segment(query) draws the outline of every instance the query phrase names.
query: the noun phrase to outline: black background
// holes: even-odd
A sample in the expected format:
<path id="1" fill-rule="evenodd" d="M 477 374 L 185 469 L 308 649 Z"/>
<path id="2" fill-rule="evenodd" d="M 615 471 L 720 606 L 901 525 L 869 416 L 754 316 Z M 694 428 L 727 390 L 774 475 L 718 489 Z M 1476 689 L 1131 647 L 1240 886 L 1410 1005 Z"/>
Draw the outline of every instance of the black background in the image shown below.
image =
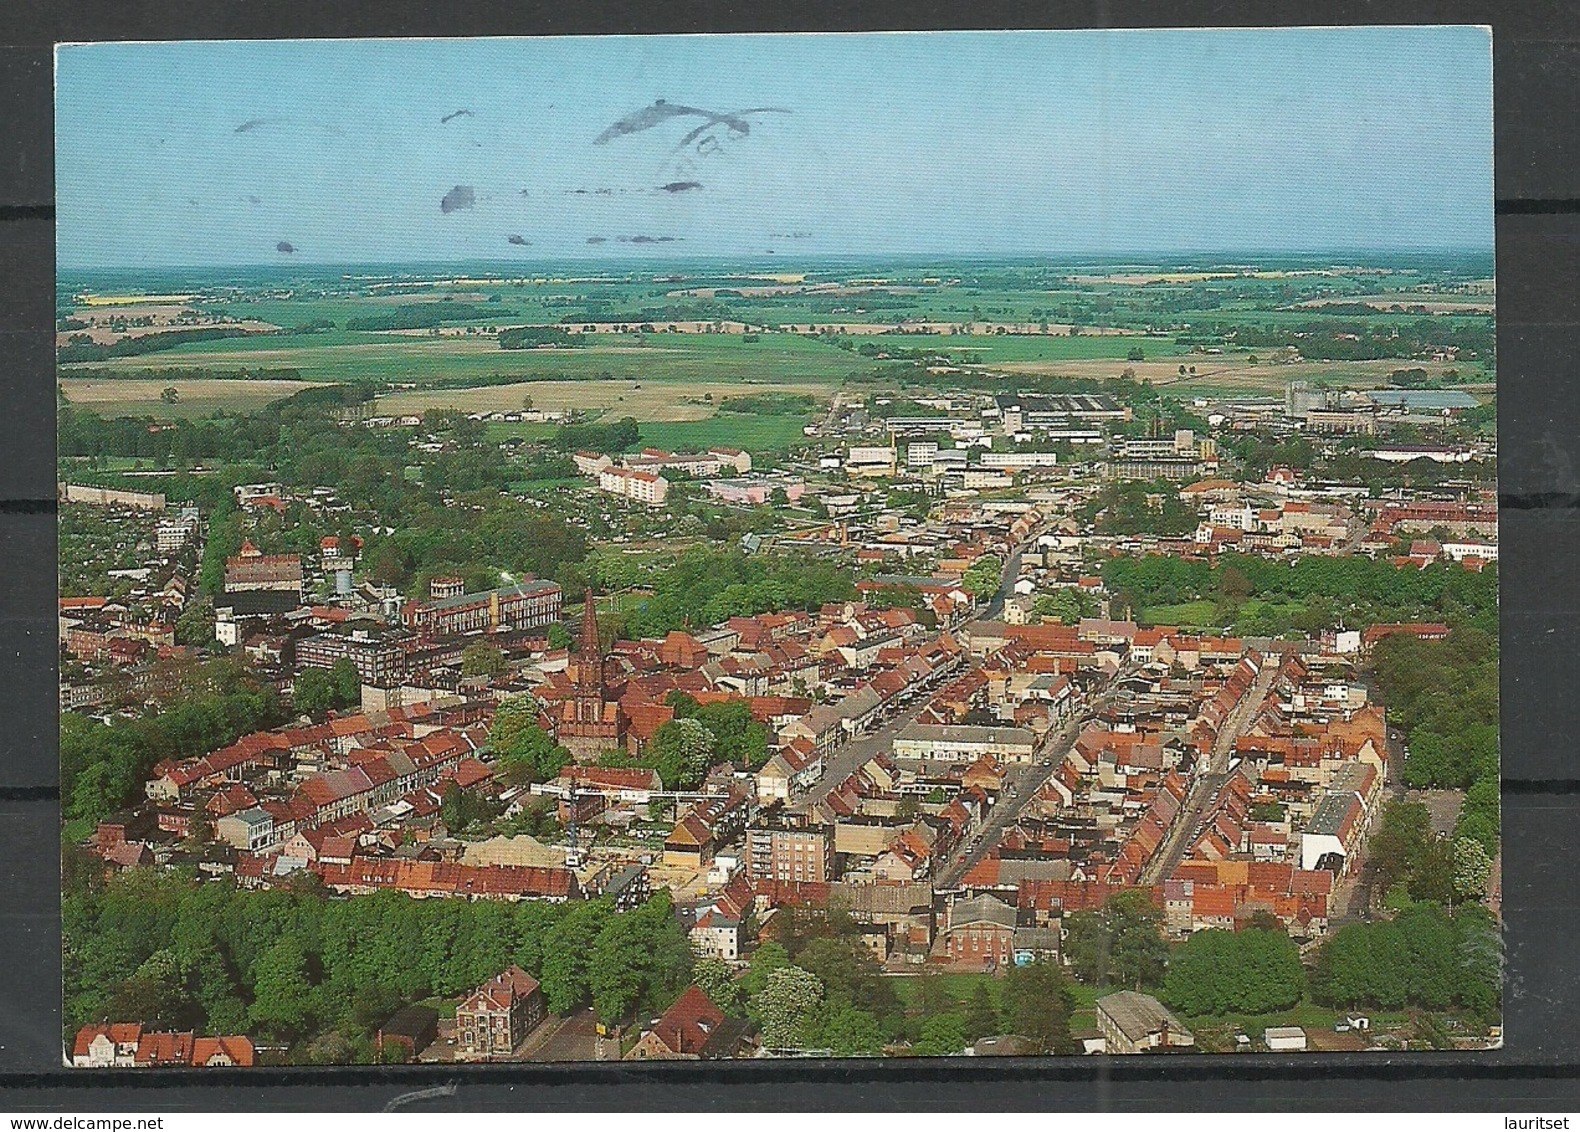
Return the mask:
<path id="1" fill-rule="evenodd" d="M 1580 696 L 1580 609 L 1574 571 L 1580 556 L 1580 401 L 1574 368 L 1580 289 L 1580 27 L 1572 3 L 1134 3 L 1003 4 L 869 3 L 538 4 L 392 1 L 342 4 L 11 0 L 0 13 L 0 580 L 0 1014 L 0 1108 L 63 1111 L 330 1109 L 770 1109 L 882 1110 L 1309 1109 L 1550 1111 L 1580 1109 L 1580 909 L 1574 884 L 1580 812 L 1576 706 Z M 1503 880 L 1508 958 L 1504 1050 L 1474 1055 L 1183 1056 L 1103 1059 L 696 1063 L 317 1070 L 71 1071 L 61 1068 L 55 585 L 52 43 L 83 40 L 1174 26 L 1234 26 L 1487 23 L 1494 40 L 1502 575 Z"/>

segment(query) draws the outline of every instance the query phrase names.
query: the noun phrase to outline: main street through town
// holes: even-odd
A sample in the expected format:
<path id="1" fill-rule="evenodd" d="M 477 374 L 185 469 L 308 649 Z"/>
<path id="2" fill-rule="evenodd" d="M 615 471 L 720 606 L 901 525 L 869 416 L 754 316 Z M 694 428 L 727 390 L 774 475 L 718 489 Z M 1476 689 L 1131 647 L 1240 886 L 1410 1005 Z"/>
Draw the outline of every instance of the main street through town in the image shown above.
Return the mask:
<path id="1" fill-rule="evenodd" d="M 1267 657 L 1251 688 L 1230 713 L 1217 735 L 1206 766 L 1195 777 L 1183 805 L 1168 829 L 1163 842 L 1141 873 L 1142 884 L 1155 884 L 1173 874 L 1193 839 L 1206 810 L 1228 777 L 1229 765 L 1235 742 L 1246 728 L 1268 693 L 1278 673 L 1278 657 Z"/>
<path id="2" fill-rule="evenodd" d="M 804 813 L 828 796 L 838 784 L 876 755 L 891 753 L 893 741 L 904 728 L 915 722 L 926 706 L 926 699 L 922 698 L 872 732 L 846 743 L 825 759 L 822 775 L 808 792 L 789 806 L 791 812 Z M 983 619 L 993 620 L 1002 613 L 1005 600 L 1013 594 L 1013 586 L 1018 577 L 1022 554 L 1028 545 L 1034 545 L 1036 539 L 1044 528 L 1040 526 L 1029 534 L 1005 562 L 1000 586 L 982 613 Z"/>
<path id="3" fill-rule="evenodd" d="M 809 791 L 788 807 L 791 812 L 805 813 L 825 798 L 854 771 L 877 755 L 891 753 L 893 741 L 901 731 L 915 721 L 926 706 L 925 697 L 873 731 L 850 741 L 825 758 L 823 773 Z"/>
<path id="4" fill-rule="evenodd" d="M 1036 748 L 1035 761 L 1029 765 L 1010 766 L 1006 775 L 1006 788 L 990 811 L 988 818 L 979 831 L 966 841 L 934 876 L 935 890 L 946 891 L 959 885 L 961 879 L 995 847 L 1006 830 L 1013 825 L 1028 802 L 1041 790 L 1065 756 L 1087 722 L 1100 714 L 1111 702 L 1124 673 L 1120 672 L 1109 684 L 1107 689 L 1053 732 Z"/>

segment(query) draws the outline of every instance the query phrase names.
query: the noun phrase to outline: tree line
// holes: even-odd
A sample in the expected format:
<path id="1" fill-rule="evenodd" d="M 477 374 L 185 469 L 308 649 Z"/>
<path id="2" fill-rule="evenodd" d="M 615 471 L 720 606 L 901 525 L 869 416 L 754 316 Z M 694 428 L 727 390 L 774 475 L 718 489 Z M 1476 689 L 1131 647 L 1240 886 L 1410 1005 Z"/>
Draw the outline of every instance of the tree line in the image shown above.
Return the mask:
<path id="1" fill-rule="evenodd" d="M 1325 613 L 1325 627 L 1338 624 L 1338 617 L 1357 627 L 1384 622 L 1430 619 L 1496 632 L 1497 570 L 1494 565 L 1476 573 L 1448 563 L 1436 563 L 1423 570 L 1399 570 L 1386 561 L 1354 556 L 1307 555 L 1291 563 L 1251 555 L 1223 554 L 1214 563 L 1165 555 L 1114 558 L 1103 565 L 1104 585 L 1135 613 L 1145 606 L 1166 605 L 1222 597 L 1243 603 L 1248 598 L 1315 605 Z"/>
<path id="2" fill-rule="evenodd" d="M 118 718 L 106 725 L 77 713 L 62 713 L 60 733 L 61 794 L 64 817 L 92 825 L 141 797 L 154 765 L 164 759 L 195 758 L 233 742 L 242 735 L 282 725 L 289 715 L 271 686 L 256 679 L 235 661 L 223 658 L 183 672 L 170 668 L 149 682 L 156 701 L 143 715 L 132 719 Z"/>
<path id="3" fill-rule="evenodd" d="M 170 871 L 132 868 L 100 884 L 78 883 L 63 896 L 66 1033 L 87 1022 L 128 1019 L 213 1033 L 246 1033 L 289 1044 L 293 1063 L 371 1060 L 371 1035 L 399 1006 L 434 996 L 460 997 L 514 963 L 539 978 L 550 1010 L 562 1014 L 591 1004 L 606 1022 L 663 1010 L 691 983 L 692 955 L 666 890 L 629 912 L 617 912 L 606 899 L 572 903 L 418 900 L 387 890 L 350 900 L 330 899 L 312 876 L 291 887 L 251 891 Z"/>
<path id="4" fill-rule="evenodd" d="M 237 326 L 219 326 L 174 330 L 122 338 L 112 343 L 103 344 L 95 342 L 90 335 L 78 333 L 69 334 L 66 344 L 58 347 L 56 354 L 57 364 L 62 365 L 84 362 L 100 362 L 115 358 L 135 356 L 172 349 L 190 343 L 256 335 L 260 333 Z"/>
<path id="5" fill-rule="evenodd" d="M 765 1047 L 828 1052 L 835 1056 L 876 1056 L 888 1051 L 935 1057 L 958 1054 L 983 1037 L 1012 1033 L 1027 1041 L 1030 1053 L 1074 1053 L 1068 1022 L 1073 999 L 1065 976 L 1056 963 L 1044 962 L 1008 969 L 1003 979 L 978 982 L 964 1001 L 954 998 L 940 973 L 931 972 L 907 979 L 891 979 L 860 939 L 861 927 L 836 905 L 825 912 L 791 907 L 779 908 L 768 930 L 772 938 L 758 947 L 744 975 L 738 976 L 723 962 L 703 960 L 696 965 L 695 982 L 730 1016 L 756 1021 Z"/>
<path id="6" fill-rule="evenodd" d="M 815 610 L 825 603 L 855 598 L 854 577 L 848 569 L 814 558 L 794 558 L 776 555 L 749 556 L 736 550 L 697 547 L 680 554 L 673 564 L 648 578 L 651 591 L 625 615 L 624 628 L 629 635 L 660 637 L 673 630 L 716 624 L 734 616 L 750 616 L 774 610 Z"/>
<path id="7" fill-rule="evenodd" d="M 350 331 L 379 331 L 436 328 L 446 323 L 469 322 L 493 322 L 518 316 L 519 312 L 497 307 L 445 300 L 438 302 L 429 302 L 398 305 L 392 310 L 373 315 L 353 317 L 345 320 L 344 327 Z"/>
<path id="8" fill-rule="evenodd" d="M 1499 743 L 1499 652 L 1495 635 L 1473 627 L 1456 628 L 1444 641 L 1425 641 L 1399 633 L 1377 643 L 1373 652 L 1373 667 L 1392 721 L 1405 732 L 1410 750 L 1404 766 L 1404 782 L 1416 788 L 1446 787 L 1467 790 L 1455 834 L 1476 840 L 1491 854 L 1497 853 L 1499 831 L 1500 764 Z"/>
<path id="9" fill-rule="evenodd" d="M 543 346 L 578 347 L 586 345 L 586 336 L 579 334 L 571 333 L 558 326 L 520 326 L 500 330 L 497 337 L 500 348 L 508 350 L 530 349 Z"/>
<path id="10" fill-rule="evenodd" d="M 1456 1006 L 1492 1022 L 1501 1007 L 1501 942 L 1492 916 L 1463 887 L 1456 906 L 1451 862 L 1447 890 L 1433 887 L 1397 894 L 1392 903 L 1398 913 L 1392 919 L 1343 926 L 1321 944 L 1310 967 L 1303 964 L 1299 948 L 1271 912 L 1257 912 L 1240 931 L 1212 930 L 1196 932 L 1171 948 L 1162 935 L 1162 914 L 1143 891 L 1116 893 L 1101 909 L 1075 913 L 1066 920 L 1065 958 L 1082 982 L 1103 989 L 1152 989 L 1167 1004 L 1191 1017 L 1273 1014 L 1308 1000 L 1333 1007 L 1419 1008 L 1438 1011 Z M 1420 868 L 1420 845 L 1405 848 Z M 1380 853 L 1391 853 L 1382 834 Z"/>

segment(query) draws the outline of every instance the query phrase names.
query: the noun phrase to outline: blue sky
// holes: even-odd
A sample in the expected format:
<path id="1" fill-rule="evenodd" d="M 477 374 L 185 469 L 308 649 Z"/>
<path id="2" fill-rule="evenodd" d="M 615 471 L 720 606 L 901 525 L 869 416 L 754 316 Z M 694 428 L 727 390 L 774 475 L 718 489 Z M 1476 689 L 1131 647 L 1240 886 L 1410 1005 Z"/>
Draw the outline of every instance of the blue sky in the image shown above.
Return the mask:
<path id="1" fill-rule="evenodd" d="M 1223 31 L 1149 31 L 63 45 L 56 54 L 58 243 L 61 267 L 432 261 L 468 259 L 796 254 L 1072 255 L 1491 248 L 1493 217 L 1490 32 L 1458 27 Z M 607 127 L 661 100 L 688 111 L 596 144 Z M 471 207 L 440 208 L 457 185 L 472 189 Z"/>

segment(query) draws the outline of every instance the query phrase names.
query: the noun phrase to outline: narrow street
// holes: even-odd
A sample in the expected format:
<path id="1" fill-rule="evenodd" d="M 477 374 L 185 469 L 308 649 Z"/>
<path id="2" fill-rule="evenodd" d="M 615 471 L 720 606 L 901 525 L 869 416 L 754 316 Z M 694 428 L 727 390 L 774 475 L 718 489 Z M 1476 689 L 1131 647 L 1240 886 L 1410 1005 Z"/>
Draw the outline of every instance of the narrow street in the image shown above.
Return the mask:
<path id="1" fill-rule="evenodd" d="M 904 728 L 914 722 L 926 705 L 928 699 L 924 696 L 872 732 L 848 741 L 826 759 L 822 775 L 806 794 L 791 802 L 788 808 L 791 812 L 804 813 L 828 796 L 834 788 L 854 771 L 876 755 L 889 753 L 894 739 Z"/>
<path id="2" fill-rule="evenodd" d="M 1029 547 L 1035 545 L 1037 538 L 1046 531 L 1048 525 L 1046 521 L 1027 534 L 1027 535 L 1005 561 L 1000 587 L 980 615 L 984 620 L 995 620 L 1002 616 L 1005 601 L 1013 594 L 1014 583 L 1018 580 L 1020 563 L 1023 555 Z"/>
<path id="3" fill-rule="evenodd" d="M 1034 764 L 1009 767 L 1006 784 L 1016 792 L 1011 796 L 1007 789 L 990 812 L 987 820 L 976 834 L 952 856 L 934 876 L 934 888 L 941 891 L 957 887 L 964 876 L 997 845 L 1004 832 L 1013 825 L 1028 802 L 1047 782 L 1085 725 L 1109 704 L 1121 674 L 1102 695 L 1075 714 L 1039 747 Z"/>
<path id="4" fill-rule="evenodd" d="M 1384 805 L 1377 805 L 1370 817 L 1371 824 L 1361 839 L 1363 857 L 1359 864 L 1336 884 L 1331 905 L 1334 911 L 1330 916 L 1329 931 L 1335 931 L 1349 923 L 1370 920 L 1374 906 L 1385 895 L 1377 891 L 1377 871 L 1370 857 L 1370 839 L 1376 833 Z M 1408 795 L 1403 779 L 1405 757 L 1403 740 L 1395 728 L 1389 727 L 1387 740 L 1388 754 L 1388 773 L 1384 794 L 1385 801 L 1404 801 Z"/>
<path id="5" fill-rule="evenodd" d="M 1266 697 L 1278 672 L 1277 663 L 1264 664 L 1251 689 L 1230 714 L 1216 738 L 1205 769 L 1197 775 L 1189 790 L 1184 804 L 1167 831 L 1164 841 L 1140 875 L 1143 884 L 1155 884 L 1172 875 L 1182 860 L 1206 811 L 1227 778 L 1234 744 Z"/>

